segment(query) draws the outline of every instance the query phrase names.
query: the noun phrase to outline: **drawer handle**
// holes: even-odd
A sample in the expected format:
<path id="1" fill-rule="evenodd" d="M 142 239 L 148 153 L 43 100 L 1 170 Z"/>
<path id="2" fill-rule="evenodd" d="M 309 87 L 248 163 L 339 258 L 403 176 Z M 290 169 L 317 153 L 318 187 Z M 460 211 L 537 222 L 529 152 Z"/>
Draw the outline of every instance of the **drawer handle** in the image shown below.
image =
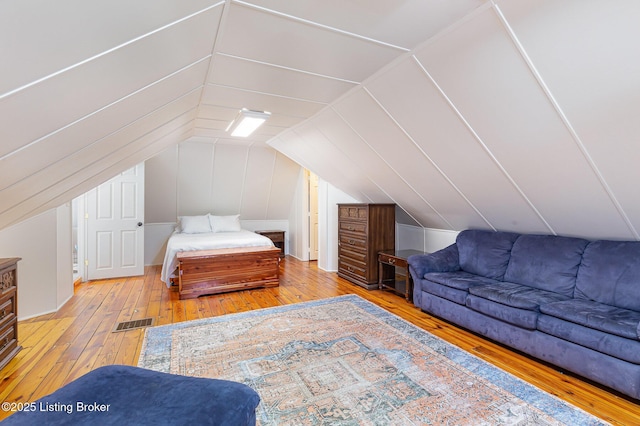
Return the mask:
<path id="1" fill-rule="evenodd" d="M 349 272 L 353 272 L 354 271 L 352 267 L 348 266 L 347 269 Z"/>
<path id="2" fill-rule="evenodd" d="M 350 226 L 347 226 L 347 229 L 350 230 L 354 230 L 354 227 Z"/>
<path id="3" fill-rule="evenodd" d="M 5 318 L 7 314 L 8 313 L 4 310 L 3 310 L 0 315 L 0 320 Z"/>
<path id="4" fill-rule="evenodd" d="M 10 340 L 8 336 L 4 338 L 4 341 L 1 347 L 0 346 L 0 351 L 1 351 L 6 347 L 9 345 Z"/>
<path id="5" fill-rule="evenodd" d="M 355 241 L 354 240 L 350 240 L 347 242 L 351 245 L 355 245 Z"/>

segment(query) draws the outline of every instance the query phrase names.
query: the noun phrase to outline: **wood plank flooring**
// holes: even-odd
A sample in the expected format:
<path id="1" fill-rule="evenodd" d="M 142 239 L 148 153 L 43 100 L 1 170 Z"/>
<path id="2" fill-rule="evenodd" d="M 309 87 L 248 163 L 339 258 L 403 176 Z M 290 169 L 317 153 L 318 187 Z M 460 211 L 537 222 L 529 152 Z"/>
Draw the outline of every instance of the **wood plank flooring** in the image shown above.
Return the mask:
<path id="1" fill-rule="evenodd" d="M 18 329 L 22 350 L 0 373 L 0 402 L 30 402 L 52 392 L 72 380 L 102 365 L 117 364 L 137 365 L 144 333 L 144 328 L 112 333 L 116 322 L 153 317 L 158 325 L 307 301 L 347 294 L 356 294 L 471 353 L 613 424 L 620 425 L 640 425 L 640 406 L 638 401 L 633 401 L 568 374 L 563 374 L 550 367 L 428 315 L 392 292 L 375 290 L 368 291 L 337 277 L 337 273 L 329 273 L 319 270 L 315 262 L 303 262 L 287 257 L 281 263 L 281 284 L 278 288 L 258 289 L 210 296 L 180 301 L 176 290 L 167 288 L 159 279 L 160 266 L 148 267 L 142 277 L 104 280 L 80 284 L 71 300 L 56 313 L 21 321 Z M 0 420 L 11 413 L 0 411 Z"/>

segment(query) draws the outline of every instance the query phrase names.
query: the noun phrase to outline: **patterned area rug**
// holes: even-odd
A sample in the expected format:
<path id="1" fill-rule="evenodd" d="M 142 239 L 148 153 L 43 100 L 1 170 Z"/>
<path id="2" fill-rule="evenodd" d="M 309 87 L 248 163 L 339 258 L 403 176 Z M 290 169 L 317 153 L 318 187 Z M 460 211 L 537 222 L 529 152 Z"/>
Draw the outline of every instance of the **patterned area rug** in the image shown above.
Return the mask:
<path id="1" fill-rule="evenodd" d="M 259 425 L 420 425 L 431 424 L 470 425 L 596 425 L 604 423 L 582 411 L 453 346 L 357 296 L 351 295 L 151 328 L 146 330 L 139 366 L 160 371 L 192 376 L 226 379 L 242 382 L 254 388 L 262 397 L 257 413 Z"/>

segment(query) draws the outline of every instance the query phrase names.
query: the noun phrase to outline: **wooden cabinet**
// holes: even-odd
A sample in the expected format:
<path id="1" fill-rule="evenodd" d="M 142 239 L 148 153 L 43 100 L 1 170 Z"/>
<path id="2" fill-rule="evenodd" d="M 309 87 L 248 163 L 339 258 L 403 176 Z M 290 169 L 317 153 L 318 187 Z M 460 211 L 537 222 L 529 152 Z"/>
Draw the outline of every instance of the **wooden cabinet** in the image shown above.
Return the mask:
<path id="1" fill-rule="evenodd" d="M 18 343 L 17 320 L 17 263 L 21 258 L 0 258 L 0 370 L 22 349 Z"/>
<path id="2" fill-rule="evenodd" d="M 280 258 L 283 258 L 285 255 L 285 231 L 277 230 L 259 230 L 254 232 L 256 233 L 265 236 L 270 239 L 271 239 L 275 246 L 281 250 L 280 254 Z"/>
<path id="3" fill-rule="evenodd" d="M 339 276 L 368 289 L 378 288 L 378 252 L 384 250 L 393 250 L 395 246 L 395 204 L 338 204 L 338 253 L 339 257 L 338 272 Z"/>

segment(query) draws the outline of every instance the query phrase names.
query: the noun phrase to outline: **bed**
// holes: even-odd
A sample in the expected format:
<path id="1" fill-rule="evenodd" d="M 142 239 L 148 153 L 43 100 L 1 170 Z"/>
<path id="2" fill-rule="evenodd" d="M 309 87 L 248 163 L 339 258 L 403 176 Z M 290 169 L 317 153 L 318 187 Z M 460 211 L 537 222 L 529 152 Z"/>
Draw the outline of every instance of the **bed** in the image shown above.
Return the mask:
<path id="1" fill-rule="evenodd" d="M 178 227 L 168 240 L 160 279 L 169 286 L 177 283 L 180 299 L 186 299 L 211 294 L 261 287 L 274 287 L 279 285 L 279 270 L 280 250 L 269 238 L 241 228 L 237 216 L 185 216 L 180 218 Z"/>

